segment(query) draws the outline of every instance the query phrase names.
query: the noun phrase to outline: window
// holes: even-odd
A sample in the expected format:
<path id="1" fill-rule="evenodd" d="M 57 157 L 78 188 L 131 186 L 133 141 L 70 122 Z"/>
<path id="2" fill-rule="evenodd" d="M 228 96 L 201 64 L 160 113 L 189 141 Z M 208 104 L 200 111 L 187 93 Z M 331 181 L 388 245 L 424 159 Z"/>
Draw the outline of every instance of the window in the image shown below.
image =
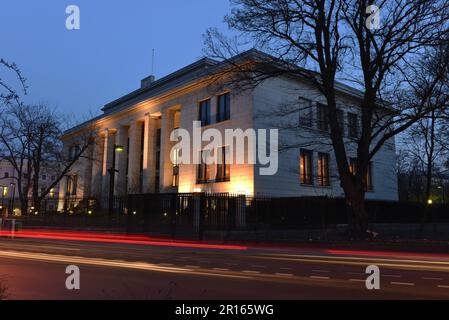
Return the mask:
<path id="1" fill-rule="evenodd" d="M 218 148 L 217 151 L 217 157 L 218 161 L 217 166 L 216 180 L 217 182 L 221 182 L 230 181 L 230 166 L 228 162 L 229 162 L 230 156 L 230 147 L 228 146 L 223 146 L 225 147 Z"/>
<path id="2" fill-rule="evenodd" d="M 318 128 L 319 130 L 324 131 L 329 131 L 329 118 L 328 114 L 329 114 L 327 105 L 319 104 L 317 106 Z"/>
<path id="3" fill-rule="evenodd" d="M 51 176 L 51 181 L 55 181 L 56 180 L 56 176 Z"/>
<path id="4" fill-rule="evenodd" d="M 42 175 L 42 180 L 45 181 L 46 181 L 47 177 L 46 175 Z"/>
<path id="5" fill-rule="evenodd" d="M 354 176 L 356 173 L 356 159 L 354 158 L 350 158 L 349 163 L 349 168 L 350 174 L 351 172 Z"/>
<path id="6" fill-rule="evenodd" d="M 341 131 L 342 136 L 345 136 L 344 116 L 344 111 L 342 110 L 337 110 L 337 119 L 339 127 Z"/>
<path id="7" fill-rule="evenodd" d="M 358 138 L 359 135 L 358 120 L 357 114 L 352 113 L 348 113 L 348 133 L 350 138 Z"/>
<path id="8" fill-rule="evenodd" d="M 218 96 L 217 101 L 217 122 L 221 122 L 223 121 L 230 120 L 230 95 L 231 94 L 228 93 Z"/>
<path id="9" fill-rule="evenodd" d="M 204 126 L 206 126 L 210 124 L 210 111 L 211 101 L 210 99 L 206 99 L 208 100 L 201 101 L 199 105 L 199 121 L 201 121 L 201 125 Z"/>
<path id="10" fill-rule="evenodd" d="M 368 191 L 372 191 L 374 190 L 373 183 L 372 170 L 373 172 L 373 166 L 372 162 L 370 162 L 368 168 L 366 180 L 366 190 Z"/>
<path id="11" fill-rule="evenodd" d="M 80 146 L 77 145 L 69 147 L 68 154 L 69 160 L 71 161 L 75 159 L 81 151 Z"/>
<path id="12" fill-rule="evenodd" d="M 313 127 L 313 104 L 311 100 L 305 99 L 301 97 L 299 98 L 300 102 L 300 109 L 299 122 L 300 126 L 311 128 Z"/>
<path id="13" fill-rule="evenodd" d="M 178 187 L 179 185 L 179 154 L 180 150 L 178 149 L 174 149 L 172 155 L 173 167 L 172 186 L 174 187 Z"/>
<path id="14" fill-rule="evenodd" d="M 207 163 L 211 162 L 210 161 L 210 150 L 204 150 L 200 152 L 200 164 L 198 165 L 197 184 L 207 183 L 209 181 L 210 177 L 211 165 Z"/>
<path id="15" fill-rule="evenodd" d="M 9 178 L 9 172 L 5 172 L 4 174 L 4 178 Z"/>
<path id="16" fill-rule="evenodd" d="M 325 187 L 330 185 L 329 174 L 329 158 L 330 158 L 329 154 L 325 153 L 318 153 L 318 180 L 319 186 Z"/>
<path id="17" fill-rule="evenodd" d="M 312 174 L 312 159 L 313 155 L 312 151 L 306 150 L 301 150 L 300 153 L 300 178 L 301 184 L 313 185 Z"/>

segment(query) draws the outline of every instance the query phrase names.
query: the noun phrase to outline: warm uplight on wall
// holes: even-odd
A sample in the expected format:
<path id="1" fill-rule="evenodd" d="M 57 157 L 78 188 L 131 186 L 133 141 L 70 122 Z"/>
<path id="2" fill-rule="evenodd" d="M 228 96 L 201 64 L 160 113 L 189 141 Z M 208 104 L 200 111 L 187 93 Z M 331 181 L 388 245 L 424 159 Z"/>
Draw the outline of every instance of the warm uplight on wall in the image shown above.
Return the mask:
<path id="1" fill-rule="evenodd" d="M 200 188 L 194 188 L 193 192 L 196 193 L 201 193 L 202 191 L 202 189 Z"/>
<path id="2" fill-rule="evenodd" d="M 124 147 L 120 145 L 115 145 L 115 151 L 118 152 L 123 152 L 124 151 Z"/>

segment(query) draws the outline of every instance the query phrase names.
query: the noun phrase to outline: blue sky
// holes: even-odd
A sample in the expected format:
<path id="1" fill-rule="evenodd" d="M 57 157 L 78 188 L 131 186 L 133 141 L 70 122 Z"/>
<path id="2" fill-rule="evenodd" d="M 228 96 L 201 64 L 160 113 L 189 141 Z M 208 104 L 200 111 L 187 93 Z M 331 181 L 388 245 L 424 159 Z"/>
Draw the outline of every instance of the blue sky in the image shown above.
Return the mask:
<path id="1" fill-rule="evenodd" d="M 202 35 L 208 27 L 217 27 L 224 31 L 228 30 L 222 19 L 230 10 L 229 0 L 132 0 L 128 1 L 88 0 L 56 1 L 52 0 L 2 1 L 0 8 L 0 57 L 17 63 L 28 80 L 29 90 L 26 100 L 30 102 L 45 102 L 65 113 L 85 117 L 92 112 L 98 112 L 103 105 L 139 87 L 140 80 L 151 73 L 151 57 L 153 47 L 156 53 L 154 74 L 159 78 L 184 66 L 202 57 L 203 41 Z M 74 4 L 80 8 L 81 18 L 81 29 L 69 31 L 65 28 L 66 6 Z"/>

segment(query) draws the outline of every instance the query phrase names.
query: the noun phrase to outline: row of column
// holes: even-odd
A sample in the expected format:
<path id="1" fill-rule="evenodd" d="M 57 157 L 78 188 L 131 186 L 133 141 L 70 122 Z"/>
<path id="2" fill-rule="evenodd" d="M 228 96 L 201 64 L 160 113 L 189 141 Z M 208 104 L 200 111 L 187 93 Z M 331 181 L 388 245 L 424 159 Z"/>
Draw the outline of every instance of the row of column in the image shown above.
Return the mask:
<path id="1" fill-rule="evenodd" d="M 115 169 L 119 171 L 116 173 L 114 190 L 116 195 L 122 196 L 128 193 L 154 193 L 157 189 L 164 191 L 171 183 L 172 168 L 170 160 L 170 154 L 171 144 L 169 140 L 170 134 L 173 129 L 173 113 L 168 110 L 162 114 L 160 120 L 147 113 L 143 119 L 134 121 L 127 125 L 121 125 L 113 129 L 105 129 L 93 147 L 91 152 L 93 161 L 85 166 L 84 181 L 91 181 L 85 193 L 97 198 L 108 195 L 110 178 L 109 171 L 112 165 L 113 152 L 116 152 L 116 158 Z M 160 186 L 156 189 L 156 150 L 158 121 L 160 121 L 161 131 L 160 174 Z M 123 147 L 123 152 L 114 151 L 114 145 L 119 145 Z"/>

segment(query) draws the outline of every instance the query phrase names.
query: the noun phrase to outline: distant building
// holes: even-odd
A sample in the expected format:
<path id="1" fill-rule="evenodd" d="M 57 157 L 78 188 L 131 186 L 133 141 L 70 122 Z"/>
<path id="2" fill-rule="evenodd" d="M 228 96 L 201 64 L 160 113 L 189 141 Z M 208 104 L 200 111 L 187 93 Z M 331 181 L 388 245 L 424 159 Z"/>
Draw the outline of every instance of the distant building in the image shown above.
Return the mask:
<path id="1" fill-rule="evenodd" d="M 4 160 L 0 160 L 0 208 L 1 206 L 0 212 L 3 216 L 7 212 L 11 213 L 13 211 L 20 212 L 20 202 L 17 182 L 18 173 L 8 161 Z M 56 173 L 50 168 L 43 168 L 39 178 L 39 188 L 43 193 L 57 178 Z M 57 199 L 59 199 L 59 182 L 47 196 L 47 200 L 55 200 L 48 204 L 48 209 L 51 209 L 52 206 L 55 211 L 57 208 Z M 23 176 L 23 183 L 31 177 Z M 31 190 L 27 197 L 31 199 Z"/>
<path id="2" fill-rule="evenodd" d="M 152 77 L 142 80 L 140 88 L 104 106 L 102 115 L 67 131 L 62 138 L 67 152 L 78 146 L 77 135 L 88 127 L 95 126 L 98 130 L 98 141 L 74 167 L 68 177 L 61 184 L 61 197 L 95 198 L 99 199 L 107 197 L 110 179 L 108 170 L 111 166 L 115 144 L 123 147 L 123 152 L 116 152 L 116 177 L 114 187 L 116 195 L 143 193 L 184 193 L 201 192 L 255 195 L 267 195 L 283 197 L 298 196 L 324 196 L 339 197 L 344 194 L 339 182 L 333 150 L 329 142 L 327 111 L 324 97 L 304 79 L 283 76 L 265 81 L 255 88 L 243 91 L 229 89 L 214 91 L 207 81 L 208 77 L 226 67 L 224 63 L 204 58 L 157 81 Z M 192 134 L 192 122 L 200 120 L 203 126 L 202 130 L 213 128 L 224 134 L 224 129 L 265 129 L 276 128 L 273 119 L 260 116 L 267 112 L 286 102 L 295 103 L 302 107 L 289 116 L 304 134 L 299 136 L 282 130 L 278 139 L 296 146 L 279 154 L 279 170 L 275 175 L 265 176 L 259 173 L 260 164 L 205 165 L 172 163 L 170 151 L 175 144 L 169 140 L 171 132 L 182 127 Z M 367 179 L 367 199 L 398 200 L 395 141 L 391 138 L 373 159 Z M 358 128 L 360 92 L 345 85 L 339 85 L 339 117 L 346 139 L 359 134 Z M 202 153 L 207 143 L 203 143 L 202 147 L 190 152 Z M 241 55 L 241 59 L 256 52 L 250 51 Z M 349 155 L 356 157 L 356 150 L 348 150 Z M 222 145 L 224 152 L 228 146 Z M 351 169 L 356 170 L 352 162 Z"/>

